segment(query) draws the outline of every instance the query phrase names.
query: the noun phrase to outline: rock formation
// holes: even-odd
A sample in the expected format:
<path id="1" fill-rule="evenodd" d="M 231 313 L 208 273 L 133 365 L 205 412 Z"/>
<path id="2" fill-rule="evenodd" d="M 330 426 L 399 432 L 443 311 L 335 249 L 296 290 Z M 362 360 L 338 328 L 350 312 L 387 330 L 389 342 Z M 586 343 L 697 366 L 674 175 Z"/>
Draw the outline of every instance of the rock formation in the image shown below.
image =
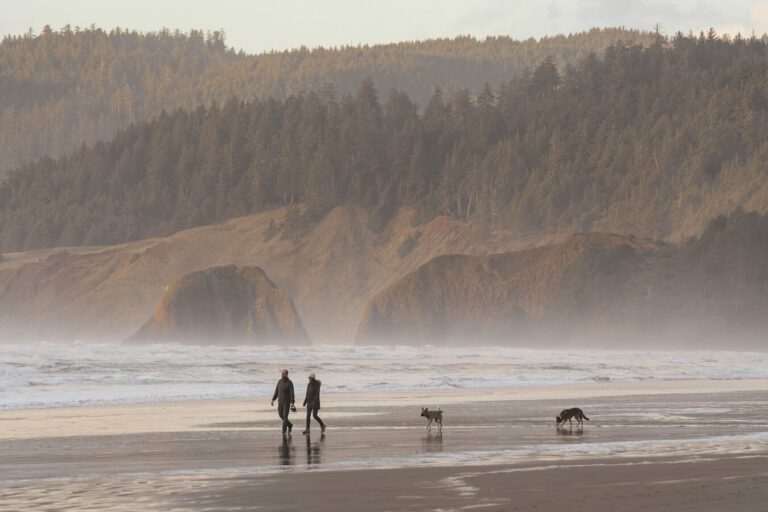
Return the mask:
<path id="1" fill-rule="evenodd" d="M 127 341 L 132 342 L 176 342 L 202 344 L 267 344 L 278 343 L 309 344 L 309 339 L 294 305 L 288 296 L 271 281 L 259 267 L 239 267 L 229 265 L 193 272 L 167 286 L 163 297 L 151 318 Z"/>
<path id="2" fill-rule="evenodd" d="M 739 212 L 714 220 L 702 235 L 679 245 L 637 239 L 633 237 L 595 233 L 574 235 L 561 243 L 486 256 L 441 256 L 427 263 L 379 292 L 367 305 L 355 339 L 358 344 L 461 344 L 484 343 L 525 346 L 558 345 L 675 348 L 689 347 L 706 348 L 734 346 L 764 350 L 768 314 L 768 217 Z"/>
<path id="3" fill-rule="evenodd" d="M 247 216 L 209 226 L 182 231 L 171 236 L 106 247 L 58 248 L 6 255 L 6 262 L 0 262 L 0 341 L 77 340 L 102 343 L 125 340 L 147 321 L 164 295 L 164 286 L 192 272 L 224 265 L 257 266 L 263 269 L 274 283 L 291 297 L 313 342 L 322 343 L 352 343 L 364 307 L 377 291 L 441 254 L 500 252 L 521 246 L 513 235 L 496 236 L 493 241 L 484 240 L 475 228 L 443 216 L 417 225 L 414 210 L 403 209 L 382 233 L 373 232 L 367 211 L 353 204 L 334 209 L 295 238 L 268 235 L 270 225 L 283 226 L 286 222 L 286 208 Z"/>
<path id="4" fill-rule="evenodd" d="M 583 306 L 572 299 L 584 291 L 576 281 L 586 261 L 601 256 L 614 261 L 615 265 L 604 270 L 601 280 L 614 280 L 613 275 L 639 263 L 643 253 L 653 249 L 652 244 L 630 240 L 619 236 L 603 234 L 574 235 L 564 243 L 486 256 L 449 255 L 436 258 L 380 292 L 366 307 L 357 335 L 357 343 L 388 343 L 419 344 L 423 343 L 460 344 L 476 341 L 495 344 L 528 339 L 543 329 L 540 318 L 558 316 L 563 310 Z M 593 279 L 591 285 L 597 285 L 599 280 Z"/>

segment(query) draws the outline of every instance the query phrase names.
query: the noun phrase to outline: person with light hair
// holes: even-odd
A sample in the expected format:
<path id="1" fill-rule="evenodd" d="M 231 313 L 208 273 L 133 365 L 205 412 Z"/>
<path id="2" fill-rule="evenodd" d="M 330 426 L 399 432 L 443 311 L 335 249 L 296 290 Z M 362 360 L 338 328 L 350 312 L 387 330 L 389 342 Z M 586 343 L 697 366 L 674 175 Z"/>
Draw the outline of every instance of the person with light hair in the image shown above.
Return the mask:
<path id="1" fill-rule="evenodd" d="M 296 412 L 295 403 L 294 387 L 292 382 L 288 377 L 288 370 L 284 368 L 281 372 L 281 378 L 278 382 L 270 405 L 273 406 L 276 399 L 278 402 L 278 412 L 279 416 L 282 420 L 282 431 L 283 435 L 290 434 L 292 430 L 293 424 L 289 421 L 288 416 L 291 411 Z"/>
<path id="2" fill-rule="evenodd" d="M 303 404 L 306 408 L 306 430 L 302 433 L 305 435 L 310 435 L 311 418 L 313 417 L 320 425 L 322 434 L 326 429 L 326 425 L 318 415 L 318 412 L 320 408 L 320 393 L 321 381 L 317 380 L 314 372 L 309 374 L 308 379 L 309 380 L 306 391 L 305 399 Z"/>

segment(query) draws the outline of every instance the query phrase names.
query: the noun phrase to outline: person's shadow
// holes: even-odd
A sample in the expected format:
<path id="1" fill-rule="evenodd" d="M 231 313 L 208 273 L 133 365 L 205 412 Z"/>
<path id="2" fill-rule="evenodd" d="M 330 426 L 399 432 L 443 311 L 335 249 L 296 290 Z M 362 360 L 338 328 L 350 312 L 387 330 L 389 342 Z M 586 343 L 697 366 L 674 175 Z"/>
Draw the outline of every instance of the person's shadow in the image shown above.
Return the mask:
<path id="1" fill-rule="evenodd" d="M 310 435 L 306 435 L 306 451 L 307 465 L 311 467 L 320 465 L 322 461 L 322 450 L 325 439 L 325 434 L 321 434 L 319 441 L 312 442 Z"/>
<path id="2" fill-rule="evenodd" d="M 292 438 L 289 436 L 283 436 L 282 443 L 278 448 L 278 459 L 280 464 L 284 466 L 293 465 L 293 453 L 294 449 L 292 446 Z"/>

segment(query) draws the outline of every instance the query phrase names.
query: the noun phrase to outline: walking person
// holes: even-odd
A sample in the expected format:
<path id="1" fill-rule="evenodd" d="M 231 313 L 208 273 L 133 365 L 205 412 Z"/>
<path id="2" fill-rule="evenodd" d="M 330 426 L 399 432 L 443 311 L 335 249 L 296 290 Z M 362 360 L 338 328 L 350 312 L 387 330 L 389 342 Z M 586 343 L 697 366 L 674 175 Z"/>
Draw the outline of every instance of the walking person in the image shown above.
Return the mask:
<path id="1" fill-rule="evenodd" d="M 309 381 L 307 386 L 305 398 L 303 405 L 306 407 L 306 430 L 302 433 L 309 436 L 310 432 L 310 428 L 311 416 L 320 424 L 322 434 L 326 431 L 326 426 L 318 414 L 320 407 L 320 395 L 321 381 L 317 380 L 315 373 L 310 373 L 308 377 Z"/>
<path id="2" fill-rule="evenodd" d="M 270 405 L 273 406 L 276 399 L 278 402 L 278 413 L 283 422 L 282 425 L 282 433 L 290 435 L 293 425 L 288 418 L 291 411 L 296 412 L 295 403 L 294 387 L 292 382 L 288 377 L 288 370 L 284 368 L 281 372 L 281 378 L 277 383 L 275 391 Z"/>

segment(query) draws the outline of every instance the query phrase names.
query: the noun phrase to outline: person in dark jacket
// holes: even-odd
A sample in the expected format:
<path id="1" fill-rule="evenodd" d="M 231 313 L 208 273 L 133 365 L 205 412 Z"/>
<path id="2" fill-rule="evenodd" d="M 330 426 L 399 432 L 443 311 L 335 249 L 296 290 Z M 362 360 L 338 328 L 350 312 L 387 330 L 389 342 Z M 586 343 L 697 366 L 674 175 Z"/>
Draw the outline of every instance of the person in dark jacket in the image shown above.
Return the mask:
<path id="1" fill-rule="evenodd" d="M 295 413 L 295 402 L 294 387 L 292 382 L 288 377 L 288 370 L 284 369 L 281 372 L 281 378 L 278 382 L 270 405 L 274 406 L 275 399 L 278 401 L 278 413 L 283 422 L 282 429 L 283 434 L 290 434 L 293 426 L 288 417 L 291 410 Z"/>
<path id="2" fill-rule="evenodd" d="M 326 426 L 318 414 L 320 407 L 320 394 L 321 382 L 316 379 L 315 373 L 310 373 L 308 377 L 309 381 L 307 387 L 305 399 L 303 404 L 306 408 L 306 429 L 303 434 L 308 435 L 310 432 L 310 428 L 311 416 L 320 424 L 322 433 L 326 431 Z"/>

